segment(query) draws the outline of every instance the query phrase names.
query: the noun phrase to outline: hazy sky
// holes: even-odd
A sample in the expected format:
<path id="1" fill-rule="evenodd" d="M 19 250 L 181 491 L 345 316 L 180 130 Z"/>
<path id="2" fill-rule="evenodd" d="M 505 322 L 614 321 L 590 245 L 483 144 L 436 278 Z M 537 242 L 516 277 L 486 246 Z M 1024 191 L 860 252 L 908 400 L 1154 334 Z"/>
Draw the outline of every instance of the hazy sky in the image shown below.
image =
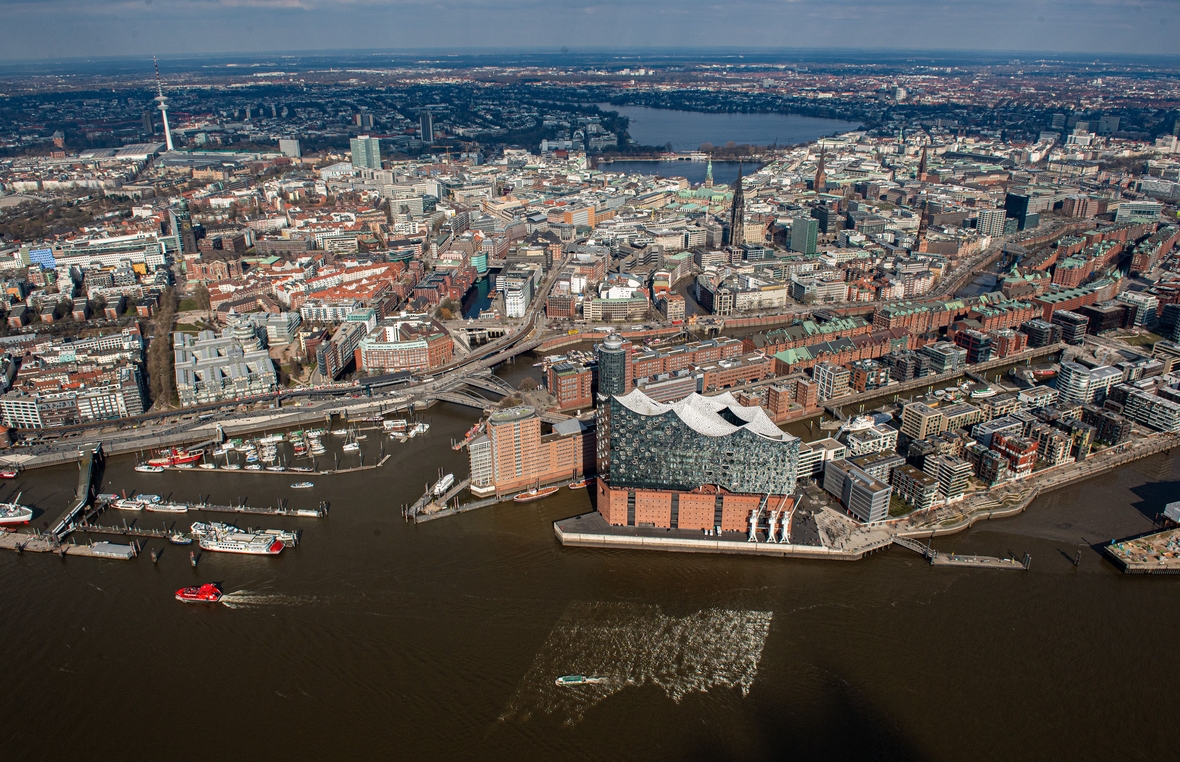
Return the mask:
<path id="1" fill-rule="evenodd" d="M 733 46 L 804 48 L 856 48 L 1044 51 L 1180 54 L 1180 0 L 949 0 L 941 3 L 918 0 L 397 0 L 0 0 L 3 33 L 0 58 L 14 59 L 340 49 L 455 48 L 613 48 Z"/>

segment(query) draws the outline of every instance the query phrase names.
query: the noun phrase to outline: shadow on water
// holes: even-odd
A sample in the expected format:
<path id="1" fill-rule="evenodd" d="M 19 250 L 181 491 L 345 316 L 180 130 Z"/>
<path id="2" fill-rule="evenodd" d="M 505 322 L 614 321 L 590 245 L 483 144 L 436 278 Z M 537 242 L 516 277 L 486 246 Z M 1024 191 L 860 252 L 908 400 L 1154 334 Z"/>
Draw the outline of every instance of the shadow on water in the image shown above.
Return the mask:
<path id="1" fill-rule="evenodd" d="M 1171 480 L 1150 482 L 1131 488 L 1130 492 L 1140 499 L 1131 504 L 1141 515 L 1154 523 L 1158 521 L 1165 507 L 1180 491 L 1180 480 L 1170 479 Z"/>

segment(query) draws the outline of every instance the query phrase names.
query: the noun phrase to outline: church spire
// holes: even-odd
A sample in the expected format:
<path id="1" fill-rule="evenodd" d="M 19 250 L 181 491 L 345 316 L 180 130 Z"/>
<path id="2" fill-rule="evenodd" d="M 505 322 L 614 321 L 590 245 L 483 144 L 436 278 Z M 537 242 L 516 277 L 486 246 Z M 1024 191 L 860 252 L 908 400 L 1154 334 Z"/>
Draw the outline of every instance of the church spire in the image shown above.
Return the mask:
<path id="1" fill-rule="evenodd" d="M 825 160 L 825 146 L 821 145 L 821 149 L 813 186 L 816 193 L 824 192 L 826 185 Z"/>
<path id="2" fill-rule="evenodd" d="M 745 242 L 744 235 L 744 194 L 742 186 L 742 164 L 739 162 L 739 172 L 734 187 L 730 218 L 730 235 L 729 242 L 731 246 L 738 246 Z"/>
<path id="3" fill-rule="evenodd" d="M 917 179 L 921 182 L 926 182 L 928 178 L 927 165 L 927 149 L 926 145 L 923 145 L 919 164 L 917 172 Z"/>
<path id="4" fill-rule="evenodd" d="M 704 182 L 704 187 L 713 187 L 714 184 L 712 163 L 711 158 L 708 161 L 705 179 Z"/>

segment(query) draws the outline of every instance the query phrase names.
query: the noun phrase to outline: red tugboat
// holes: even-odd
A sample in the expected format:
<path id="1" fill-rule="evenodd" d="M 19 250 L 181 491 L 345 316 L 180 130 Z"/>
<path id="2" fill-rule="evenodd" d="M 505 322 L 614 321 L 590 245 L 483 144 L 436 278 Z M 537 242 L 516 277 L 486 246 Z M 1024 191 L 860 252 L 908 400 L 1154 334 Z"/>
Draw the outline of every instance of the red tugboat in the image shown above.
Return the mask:
<path id="1" fill-rule="evenodd" d="M 170 448 L 157 453 L 156 457 L 152 458 L 147 461 L 149 465 L 165 467 L 176 466 L 193 463 L 201 459 L 203 455 L 203 449 L 191 450 L 176 448 Z"/>
<path id="2" fill-rule="evenodd" d="M 175 594 L 175 598 L 180 601 L 188 603 L 217 603 L 221 598 L 223 594 L 218 584 L 214 583 L 206 583 L 196 587 L 187 587 L 177 590 Z"/>
<path id="3" fill-rule="evenodd" d="M 15 470 L 0 470 L 0 479 L 14 479 L 19 476 L 19 472 Z"/>

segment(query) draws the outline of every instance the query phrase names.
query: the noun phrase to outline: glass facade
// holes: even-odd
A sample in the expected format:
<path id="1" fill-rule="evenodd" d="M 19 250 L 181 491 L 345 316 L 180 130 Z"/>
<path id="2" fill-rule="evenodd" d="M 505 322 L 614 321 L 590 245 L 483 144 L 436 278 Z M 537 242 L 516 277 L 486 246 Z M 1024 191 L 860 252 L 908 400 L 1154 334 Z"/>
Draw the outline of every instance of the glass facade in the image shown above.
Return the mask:
<path id="1" fill-rule="evenodd" d="M 598 392 L 600 396 L 625 395 L 630 391 L 630 346 L 617 334 L 610 334 L 597 349 L 598 371 Z"/>
<path id="2" fill-rule="evenodd" d="M 656 406 L 664 411 L 649 415 L 632 409 L 615 397 L 610 399 L 608 416 L 600 416 L 599 442 L 609 463 L 609 481 L 612 487 L 676 490 L 691 490 L 706 484 L 716 485 L 733 492 L 782 495 L 795 492 L 800 440 L 781 432 L 778 439 L 758 433 L 745 426 L 748 422 L 728 407 L 709 411 L 693 401 L 706 399 L 693 395 L 675 406 Z M 703 434 L 700 429 L 712 426 L 729 431 L 720 435 Z M 609 430 L 604 438 L 602 428 Z"/>

